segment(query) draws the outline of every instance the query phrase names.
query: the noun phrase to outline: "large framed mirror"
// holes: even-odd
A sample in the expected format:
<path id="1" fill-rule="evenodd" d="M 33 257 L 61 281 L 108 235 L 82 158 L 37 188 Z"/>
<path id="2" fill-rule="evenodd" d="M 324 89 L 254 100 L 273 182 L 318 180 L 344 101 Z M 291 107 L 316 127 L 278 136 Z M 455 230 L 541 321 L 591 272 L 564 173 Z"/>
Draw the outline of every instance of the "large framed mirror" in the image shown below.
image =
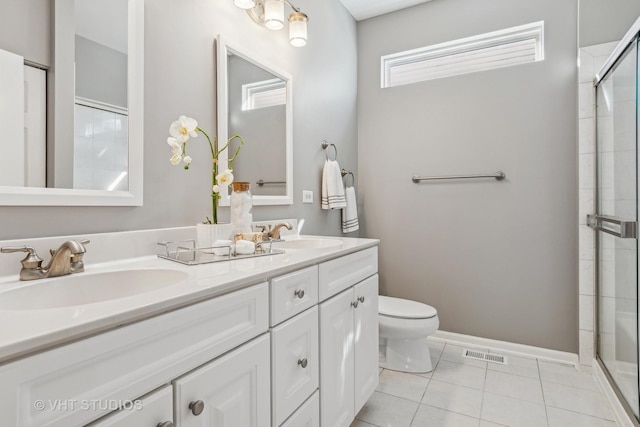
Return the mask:
<path id="1" fill-rule="evenodd" d="M 0 32 L 0 125 L 11 137 L 5 140 L 5 153 L 12 154 L 0 156 L 0 205 L 30 206 L 140 206 L 143 202 L 143 158 L 144 0 L 47 0 L 27 1 L 7 0 L 0 5 L 0 15 L 13 17 Z"/>
<path id="2" fill-rule="evenodd" d="M 245 143 L 233 165 L 233 172 L 236 180 L 250 182 L 254 205 L 281 205 L 293 203 L 293 144 L 292 140 L 293 118 L 292 92 L 293 82 L 291 75 L 266 61 L 254 52 L 234 43 L 219 35 L 217 39 L 217 108 L 218 138 L 221 143 L 236 134 L 242 135 Z M 228 188 L 221 188 L 221 205 L 229 205 Z M 220 170 L 227 169 L 227 151 L 220 154 Z"/>

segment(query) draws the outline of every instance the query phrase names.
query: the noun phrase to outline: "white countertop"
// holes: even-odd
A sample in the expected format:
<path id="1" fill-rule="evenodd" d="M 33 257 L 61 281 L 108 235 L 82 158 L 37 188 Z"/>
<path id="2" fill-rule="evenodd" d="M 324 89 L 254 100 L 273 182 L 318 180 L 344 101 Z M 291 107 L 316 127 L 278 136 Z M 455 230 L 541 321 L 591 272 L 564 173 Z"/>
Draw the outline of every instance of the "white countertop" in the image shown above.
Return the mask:
<path id="1" fill-rule="evenodd" d="M 154 291 L 129 297 L 78 306 L 30 310 L 0 310 L 0 364 L 4 362 L 128 324 L 249 286 L 295 270 L 377 245 L 380 241 L 373 239 L 330 237 L 342 241 L 342 245 L 321 249 L 287 249 L 284 254 L 189 266 L 152 256 L 146 256 L 127 260 L 85 265 L 85 273 L 77 273 L 74 277 L 112 271 L 139 269 L 172 269 L 187 272 L 188 278 L 180 283 Z M 16 277 L 0 278 L 0 293 L 15 287 L 41 283 L 51 279 L 44 279 L 26 282 L 16 281 Z"/>

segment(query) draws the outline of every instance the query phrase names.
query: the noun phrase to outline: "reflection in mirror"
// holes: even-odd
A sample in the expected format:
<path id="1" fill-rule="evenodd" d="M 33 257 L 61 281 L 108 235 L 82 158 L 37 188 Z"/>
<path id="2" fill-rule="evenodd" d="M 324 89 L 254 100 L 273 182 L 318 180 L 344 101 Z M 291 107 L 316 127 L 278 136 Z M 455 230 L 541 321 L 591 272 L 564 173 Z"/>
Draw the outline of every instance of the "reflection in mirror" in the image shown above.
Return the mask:
<path id="1" fill-rule="evenodd" d="M 128 0 L 75 0 L 75 109 L 74 113 L 73 188 L 103 190 L 112 191 L 117 190 L 124 191 L 128 189 L 128 142 L 127 138 L 128 126 L 127 91 L 128 33 L 127 29 L 128 15 Z"/>
<path id="2" fill-rule="evenodd" d="M 142 136 L 144 13 L 144 0 L 39 0 L 26 2 L 11 1 L 0 4 L 0 15 L 19 17 L 0 33 L 0 123 L 17 150 L 12 149 L 12 156 L 0 156 L 0 205 L 142 205 Z M 18 37 L 27 42 L 16 42 L 12 37 L 15 32 Z"/>
<path id="3" fill-rule="evenodd" d="M 243 58 L 230 52 L 227 56 L 228 60 L 228 129 L 230 135 L 239 134 L 247 141 L 256 142 L 247 146 L 234 165 L 234 174 L 243 180 L 251 183 L 251 191 L 254 196 L 263 195 L 286 196 L 286 133 L 285 129 L 286 119 L 286 82 Z"/>
<path id="4" fill-rule="evenodd" d="M 226 41 L 218 36 L 218 136 L 221 141 L 226 140 L 228 135 L 241 134 L 246 143 L 240 156 L 234 162 L 234 175 L 236 180 L 250 182 L 255 205 L 292 204 L 292 148 L 291 140 L 292 118 L 292 79 L 288 74 L 276 69 L 236 46 L 230 46 Z M 222 204 L 228 204 L 228 195 L 223 195 Z"/>

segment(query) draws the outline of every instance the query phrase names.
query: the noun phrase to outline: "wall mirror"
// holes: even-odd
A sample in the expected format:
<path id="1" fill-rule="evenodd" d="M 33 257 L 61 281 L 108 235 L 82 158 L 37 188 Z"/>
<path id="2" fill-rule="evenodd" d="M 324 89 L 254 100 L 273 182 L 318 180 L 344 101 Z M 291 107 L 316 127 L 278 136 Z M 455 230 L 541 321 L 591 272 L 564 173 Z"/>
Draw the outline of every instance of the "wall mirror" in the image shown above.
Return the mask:
<path id="1" fill-rule="evenodd" d="M 236 44 L 230 42 L 223 37 L 217 36 L 217 84 L 218 138 L 221 143 L 237 133 L 244 138 L 245 143 L 233 166 L 235 180 L 250 182 L 254 205 L 280 205 L 293 203 L 292 124 L 292 79 L 291 75 L 264 61 L 257 55 Z M 228 188 L 223 188 L 221 194 L 221 205 L 229 205 Z M 225 150 L 220 156 L 221 171 L 227 168 L 227 154 Z"/>
<path id="2" fill-rule="evenodd" d="M 0 125 L 11 137 L 4 139 L 5 151 L 12 154 L 0 156 L 0 205 L 131 206 L 142 206 L 143 174 L 143 114 L 144 0 L 69 0 L 43 1 L 24 2 L 7 1 L 0 8 L 0 14 L 16 18 L 0 34 Z M 29 31 L 24 43 L 13 40 L 20 31 Z"/>

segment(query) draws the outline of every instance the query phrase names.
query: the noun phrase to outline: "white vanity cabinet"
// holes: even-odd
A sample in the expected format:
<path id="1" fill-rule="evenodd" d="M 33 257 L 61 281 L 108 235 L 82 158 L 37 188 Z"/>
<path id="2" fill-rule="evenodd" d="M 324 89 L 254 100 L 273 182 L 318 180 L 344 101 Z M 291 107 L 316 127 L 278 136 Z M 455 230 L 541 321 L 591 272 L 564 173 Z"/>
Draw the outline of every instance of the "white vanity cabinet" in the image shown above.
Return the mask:
<path id="1" fill-rule="evenodd" d="M 254 276 L 254 280 L 269 280 L 202 301 L 176 308 L 147 319 L 118 327 L 117 323 L 107 324 L 111 329 L 85 338 L 0 365 L 0 426 L 31 427 L 205 427 L 347 427 L 378 385 L 377 247 L 365 249 L 312 265 L 312 257 L 300 269 L 281 274 Z M 87 404 L 96 408 L 87 410 Z"/>
<path id="2" fill-rule="evenodd" d="M 183 377 L 174 381 L 176 427 L 203 427 L 207 426 L 226 427 L 270 427 L 270 391 L 269 334 L 265 334 L 240 348 L 195 370 Z"/>
<path id="3" fill-rule="evenodd" d="M 166 385 L 142 398 L 131 401 L 123 405 L 125 408 L 117 411 L 89 425 L 88 427 L 174 427 L 173 402 L 173 394 L 171 385 Z"/>
<path id="4" fill-rule="evenodd" d="M 82 408 L 83 403 L 96 401 L 109 403 L 136 399 L 207 363 L 268 331 L 269 300 L 267 283 L 262 283 L 120 328 L 31 356 L 0 366 L 0 425 L 22 427 L 72 427 L 83 426 L 111 412 L 109 404 L 91 411 Z M 259 355 L 265 360 L 268 378 L 270 350 L 268 340 L 260 347 L 251 347 L 253 352 L 263 352 Z"/>
<path id="5" fill-rule="evenodd" d="M 320 265 L 320 295 L 324 286 L 342 292 L 320 303 L 320 398 L 321 426 L 326 427 L 348 427 L 378 385 L 378 303 L 377 249 L 371 249 L 336 259 Z M 356 266 L 352 271 L 346 271 L 349 264 Z"/>

